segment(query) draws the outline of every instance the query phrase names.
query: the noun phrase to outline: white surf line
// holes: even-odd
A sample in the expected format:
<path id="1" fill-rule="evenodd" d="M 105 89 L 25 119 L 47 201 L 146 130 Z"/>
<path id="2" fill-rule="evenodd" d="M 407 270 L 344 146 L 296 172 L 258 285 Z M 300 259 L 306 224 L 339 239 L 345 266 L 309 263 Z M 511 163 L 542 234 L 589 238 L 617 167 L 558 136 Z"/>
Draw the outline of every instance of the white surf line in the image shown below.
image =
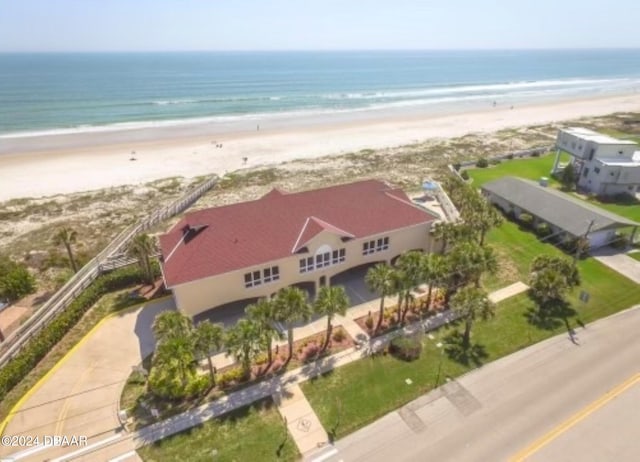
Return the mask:
<path id="1" fill-rule="evenodd" d="M 50 459 L 50 462 L 62 462 L 71 458 L 73 458 L 79 455 L 92 450 L 99 447 L 104 446 L 113 441 L 117 439 L 121 438 L 122 434 L 117 434 L 110 437 L 97 442 L 93 444 L 79 449 L 75 451 L 70 453 L 54 459 Z"/>
<path id="2" fill-rule="evenodd" d="M 129 458 L 137 454 L 135 450 L 133 450 L 114 458 L 109 460 L 109 462 L 120 462 Z"/>

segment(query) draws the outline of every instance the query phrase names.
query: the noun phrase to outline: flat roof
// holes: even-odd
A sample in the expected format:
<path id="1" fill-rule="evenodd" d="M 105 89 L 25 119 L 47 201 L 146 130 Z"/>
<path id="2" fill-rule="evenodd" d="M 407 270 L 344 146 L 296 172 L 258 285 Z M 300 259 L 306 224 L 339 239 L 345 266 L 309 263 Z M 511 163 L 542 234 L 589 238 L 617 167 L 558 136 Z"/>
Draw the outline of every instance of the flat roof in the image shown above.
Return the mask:
<path id="1" fill-rule="evenodd" d="M 585 140 L 592 141 L 601 144 L 606 144 L 635 145 L 636 143 L 630 140 L 624 140 L 618 139 L 608 135 L 602 134 L 587 128 L 579 127 L 569 127 L 567 128 L 561 129 L 561 131 L 581 138 Z"/>
<path id="2" fill-rule="evenodd" d="M 597 159 L 604 165 L 609 166 L 615 166 L 635 168 L 640 168 L 640 160 L 636 160 L 635 157 L 630 160 L 624 160 L 613 158 L 601 158 Z"/>
<path id="3" fill-rule="evenodd" d="M 480 189 L 487 191 L 536 216 L 548 223 L 564 230 L 575 236 L 583 235 L 586 231 L 590 221 L 594 219 L 594 224 L 591 229 L 592 232 L 607 229 L 612 229 L 629 226 L 640 226 L 638 223 L 590 204 L 566 194 L 548 187 L 544 187 L 533 181 L 508 176 L 485 184 Z"/>

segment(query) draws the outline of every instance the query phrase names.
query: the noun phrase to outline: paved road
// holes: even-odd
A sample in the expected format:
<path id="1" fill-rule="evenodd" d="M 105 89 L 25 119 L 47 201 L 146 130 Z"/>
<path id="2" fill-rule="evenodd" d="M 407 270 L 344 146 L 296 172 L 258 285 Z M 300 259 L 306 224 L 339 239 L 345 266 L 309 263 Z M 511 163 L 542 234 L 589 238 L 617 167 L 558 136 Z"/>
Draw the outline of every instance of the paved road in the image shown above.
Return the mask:
<path id="1" fill-rule="evenodd" d="M 325 460 L 338 461 L 457 461 L 495 461 L 512 460 L 546 435 L 549 440 L 538 449 L 528 453 L 526 460 L 597 460 L 596 454 L 607 455 L 602 460 L 631 461 L 640 460 L 640 443 L 637 439 L 638 412 L 640 405 L 640 380 L 595 411 L 592 404 L 640 372 L 640 340 L 640 307 L 591 324 L 578 331 L 579 345 L 574 345 L 566 335 L 558 336 L 487 365 L 436 390 L 336 443 L 337 454 Z M 547 435 L 564 423 L 566 428 L 551 438 Z M 584 409 L 582 418 L 568 420 Z"/>
<path id="2" fill-rule="evenodd" d="M 126 379 L 131 372 L 133 365 L 139 364 L 142 358 L 153 351 L 155 344 L 151 330 L 152 320 L 161 311 L 174 308 L 173 299 L 165 299 L 144 305 L 140 308 L 112 318 L 106 321 L 70 354 L 55 371 L 17 411 L 5 430 L 4 435 L 23 435 L 40 436 L 42 441 L 45 435 L 88 436 L 88 445 L 115 435 L 120 426 L 117 414 L 119 398 Z M 0 447 L 0 456 L 11 454 L 18 460 L 44 460 L 67 452 L 56 448 L 35 450 L 14 456 L 19 448 Z"/>

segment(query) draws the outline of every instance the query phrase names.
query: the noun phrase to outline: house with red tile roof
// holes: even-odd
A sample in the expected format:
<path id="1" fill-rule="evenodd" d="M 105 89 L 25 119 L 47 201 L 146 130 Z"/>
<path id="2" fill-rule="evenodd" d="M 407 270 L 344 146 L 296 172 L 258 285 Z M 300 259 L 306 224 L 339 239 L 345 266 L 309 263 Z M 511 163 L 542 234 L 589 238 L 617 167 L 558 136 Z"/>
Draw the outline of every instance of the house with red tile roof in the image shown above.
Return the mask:
<path id="1" fill-rule="evenodd" d="M 187 315 L 194 316 L 223 305 L 244 300 L 248 303 L 274 294 L 281 288 L 292 285 L 301 286 L 313 294 L 323 285 L 331 283 L 334 277 L 348 270 L 381 262 L 389 262 L 408 250 L 428 250 L 430 246 L 430 227 L 439 218 L 412 202 L 403 191 L 378 180 L 366 180 L 353 183 L 290 194 L 276 188 L 257 200 L 195 211 L 187 214 L 168 232 L 160 237 L 163 275 L 166 287 L 172 290 L 178 308 Z"/>

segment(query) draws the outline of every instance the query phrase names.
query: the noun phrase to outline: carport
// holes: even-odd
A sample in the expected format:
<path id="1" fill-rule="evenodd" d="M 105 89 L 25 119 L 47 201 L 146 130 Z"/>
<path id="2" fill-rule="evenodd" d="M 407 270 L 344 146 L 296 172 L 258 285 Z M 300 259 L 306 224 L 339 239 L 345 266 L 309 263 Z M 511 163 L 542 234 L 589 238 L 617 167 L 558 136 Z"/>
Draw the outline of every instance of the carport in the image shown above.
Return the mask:
<path id="1" fill-rule="evenodd" d="M 385 262 L 377 261 L 361 265 L 344 271 L 333 276 L 330 280 L 331 287 L 340 285 L 344 287 L 350 302 L 351 306 L 358 305 L 378 298 L 377 294 L 369 290 L 365 282 L 365 277 L 368 270 L 372 267 L 379 263 Z"/>
<path id="2" fill-rule="evenodd" d="M 249 305 L 257 302 L 260 298 L 250 298 L 232 302 L 212 308 L 204 312 L 197 314 L 194 318 L 194 322 L 196 325 L 202 321 L 207 320 L 213 323 L 220 323 L 224 325 L 225 329 L 229 328 L 236 324 L 237 321 L 245 315 L 245 308 Z"/>

